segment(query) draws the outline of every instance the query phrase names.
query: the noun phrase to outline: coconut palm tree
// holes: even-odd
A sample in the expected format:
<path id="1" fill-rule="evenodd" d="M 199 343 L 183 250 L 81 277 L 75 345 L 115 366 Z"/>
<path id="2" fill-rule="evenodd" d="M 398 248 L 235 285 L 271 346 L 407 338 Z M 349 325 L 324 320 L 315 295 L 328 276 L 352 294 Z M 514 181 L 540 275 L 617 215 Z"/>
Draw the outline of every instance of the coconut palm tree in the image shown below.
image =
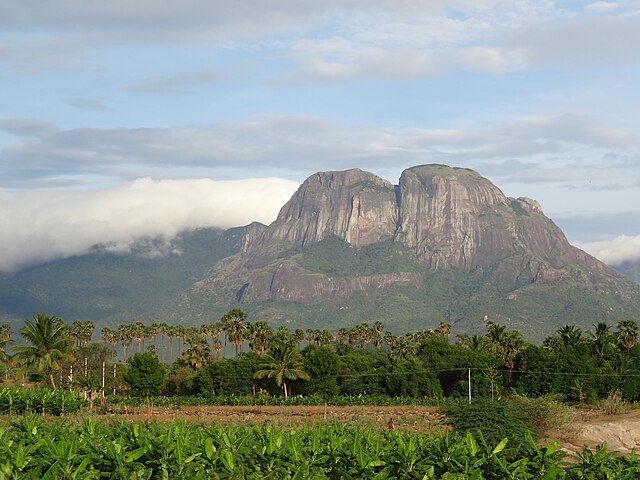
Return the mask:
<path id="1" fill-rule="evenodd" d="M 289 396 L 288 382 L 299 379 L 308 380 L 309 378 L 308 374 L 302 369 L 303 363 L 302 355 L 299 349 L 290 343 L 283 343 L 269 350 L 270 352 L 262 356 L 258 364 L 258 369 L 254 375 L 254 378 L 269 378 L 273 379 L 278 387 L 282 388 L 285 399 Z"/>
<path id="2" fill-rule="evenodd" d="M 15 346 L 14 350 L 16 359 L 20 361 L 24 368 L 32 366 L 38 371 L 49 376 L 51 387 L 55 390 L 54 372 L 60 370 L 63 363 L 71 358 L 71 350 L 73 346 L 73 341 L 69 334 L 67 325 L 58 317 L 39 314 L 32 320 L 26 319 L 25 324 L 20 330 L 21 336 L 28 345 Z"/>

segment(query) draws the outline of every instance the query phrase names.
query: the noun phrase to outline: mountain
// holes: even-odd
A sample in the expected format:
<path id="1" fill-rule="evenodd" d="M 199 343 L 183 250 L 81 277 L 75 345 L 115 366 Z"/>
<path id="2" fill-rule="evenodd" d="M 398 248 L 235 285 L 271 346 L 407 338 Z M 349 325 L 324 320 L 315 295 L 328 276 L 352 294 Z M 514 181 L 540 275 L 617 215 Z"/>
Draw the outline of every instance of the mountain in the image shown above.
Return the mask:
<path id="1" fill-rule="evenodd" d="M 630 260 L 622 263 L 616 266 L 616 270 L 617 270 L 621 273 L 627 278 L 640 284 L 640 260 L 636 260 L 634 261 Z"/>
<path id="2" fill-rule="evenodd" d="M 129 253 L 114 253 L 108 244 L 96 246 L 90 253 L 34 266 L 15 273 L 0 275 L 0 321 L 19 321 L 41 312 L 60 316 L 68 321 L 90 319 L 103 326 L 138 320 L 150 323 L 157 320 L 156 312 L 162 312 L 167 302 L 171 302 L 179 293 L 206 275 L 213 264 L 239 251 L 244 229 L 203 229 L 184 233 L 170 242 L 154 239 L 140 240 Z"/>
<path id="3" fill-rule="evenodd" d="M 382 321 L 394 330 L 429 328 L 444 320 L 465 331 L 481 331 L 485 314 L 539 338 L 567 323 L 590 327 L 596 320 L 615 322 L 623 318 L 638 318 L 640 311 L 640 289 L 601 262 L 569 244 L 563 233 L 542 211 L 538 203 L 528 198 L 507 198 L 496 186 L 473 171 L 433 164 L 406 169 L 396 186 L 368 172 L 356 169 L 339 172 L 320 172 L 309 177 L 281 210 L 275 222 L 267 227 L 255 224 L 247 234 L 240 253 L 218 263 L 211 274 L 184 293 L 178 304 L 183 309 L 198 310 L 200 305 L 228 305 L 234 302 L 253 314 L 277 323 L 334 328 L 363 321 Z"/>
<path id="4" fill-rule="evenodd" d="M 495 185 L 472 170 L 436 165 L 423 165 L 403 171 L 397 186 L 361 169 L 317 173 L 309 177 L 281 210 L 276 220 L 269 226 L 256 223 L 238 229 L 186 232 L 169 244 L 149 239 L 127 254 L 113 254 L 103 245 L 90 254 L 54 262 L 0 277 L 0 314 L 6 318 L 23 318 L 42 311 L 69 319 L 92 319 L 100 325 L 139 320 L 191 324 L 214 321 L 231 308 L 239 305 L 254 320 L 261 319 L 295 328 L 335 328 L 380 320 L 391 330 L 404 331 L 430 328 L 445 320 L 453 325 L 455 331 L 478 332 L 484 330 L 484 316 L 518 329 L 533 339 L 539 339 L 567 323 L 589 328 L 594 322 L 640 318 L 640 287 L 569 243 L 560 229 L 544 215 L 538 203 L 528 198 L 507 198 Z"/>

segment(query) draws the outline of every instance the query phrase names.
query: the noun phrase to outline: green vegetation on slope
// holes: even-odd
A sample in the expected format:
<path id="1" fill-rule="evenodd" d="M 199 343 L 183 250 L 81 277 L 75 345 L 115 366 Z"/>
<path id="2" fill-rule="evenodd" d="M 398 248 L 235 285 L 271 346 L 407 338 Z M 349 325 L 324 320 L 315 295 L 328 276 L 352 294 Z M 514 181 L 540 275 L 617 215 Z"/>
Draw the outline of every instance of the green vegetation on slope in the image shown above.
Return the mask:
<path id="1" fill-rule="evenodd" d="M 37 266 L 12 274 L 0 275 L 0 303 L 3 316 L 22 318 L 31 316 L 36 312 L 50 312 L 66 318 L 99 320 L 106 319 L 106 323 L 113 323 L 115 319 L 151 319 L 154 310 L 204 276 L 215 262 L 237 252 L 242 233 L 241 229 L 222 230 L 216 229 L 202 229 L 184 233 L 170 244 L 170 248 L 155 241 L 139 244 L 132 252 L 119 254 L 97 247 L 94 252 Z"/>
<path id="2" fill-rule="evenodd" d="M 309 271 L 321 273 L 333 278 L 376 275 L 405 272 L 421 272 L 425 269 L 420 265 L 411 251 L 405 245 L 390 240 L 356 248 L 336 236 L 332 236 L 308 246 L 290 249 L 281 253 L 280 258 L 295 257 L 299 265 Z"/>

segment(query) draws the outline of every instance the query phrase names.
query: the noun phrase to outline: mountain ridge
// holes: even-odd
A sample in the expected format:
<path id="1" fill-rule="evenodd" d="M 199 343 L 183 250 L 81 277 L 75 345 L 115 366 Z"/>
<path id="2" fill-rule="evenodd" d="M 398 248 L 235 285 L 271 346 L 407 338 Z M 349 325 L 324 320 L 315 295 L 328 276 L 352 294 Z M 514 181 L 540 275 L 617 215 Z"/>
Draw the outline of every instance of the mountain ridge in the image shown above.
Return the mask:
<path id="1" fill-rule="evenodd" d="M 587 327 L 596 321 L 616 322 L 626 318 L 640 318 L 640 288 L 588 254 L 570 245 L 561 230 L 545 216 L 536 200 L 506 197 L 495 185 L 472 170 L 424 164 L 404 171 L 397 185 L 360 169 L 312 174 L 281 209 L 276 220 L 268 226 L 256 222 L 229 231 L 209 230 L 181 234 L 173 250 L 185 252 L 181 256 L 141 260 L 141 252 L 114 256 L 103 251 L 36 267 L 28 271 L 0 277 L 0 317 L 12 319 L 29 317 L 41 310 L 70 319 L 91 319 L 101 326 L 130 321 L 194 324 L 217 321 L 222 314 L 237 305 L 253 318 L 295 327 L 334 328 L 379 320 L 395 331 L 427 329 L 447 320 L 459 330 L 471 333 L 484 330 L 483 315 L 541 338 L 567 322 Z"/>

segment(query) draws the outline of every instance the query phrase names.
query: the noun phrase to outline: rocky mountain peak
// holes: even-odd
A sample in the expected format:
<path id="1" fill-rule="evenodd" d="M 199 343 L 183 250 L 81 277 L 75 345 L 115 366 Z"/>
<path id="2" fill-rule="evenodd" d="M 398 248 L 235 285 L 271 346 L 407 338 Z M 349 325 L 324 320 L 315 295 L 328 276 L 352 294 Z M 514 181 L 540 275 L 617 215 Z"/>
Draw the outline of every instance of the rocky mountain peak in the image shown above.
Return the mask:
<path id="1" fill-rule="evenodd" d="M 280 211 L 276 221 L 265 232 L 261 240 L 261 244 L 277 242 L 298 245 L 305 245 L 319 241 L 331 235 L 338 236 L 354 246 L 360 246 L 378 242 L 393 235 L 396 229 L 397 215 L 395 188 L 391 183 L 371 173 L 356 169 L 346 171 L 320 172 L 309 177 Z"/>
<path id="2" fill-rule="evenodd" d="M 281 210 L 275 222 L 261 232 L 255 231 L 245 250 L 249 250 L 254 246 L 264 253 L 265 247 L 277 245 L 306 246 L 334 235 L 357 248 L 390 239 L 403 243 L 412 250 L 425 266 L 435 269 L 452 268 L 467 270 L 478 268 L 496 268 L 497 263 L 511 275 L 525 268 L 530 276 L 549 275 L 547 265 L 559 266 L 579 260 L 598 267 L 599 262 L 570 245 L 560 229 L 542 213 L 540 205 L 534 200 L 522 197 L 518 199 L 508 198 L 487 179 L 470 169 L 431 164 L 412 167 L 402 173 L 397 186 L 371 173 L 356 169 L 333 172 L 319 172 L 309 177 Z"/>

